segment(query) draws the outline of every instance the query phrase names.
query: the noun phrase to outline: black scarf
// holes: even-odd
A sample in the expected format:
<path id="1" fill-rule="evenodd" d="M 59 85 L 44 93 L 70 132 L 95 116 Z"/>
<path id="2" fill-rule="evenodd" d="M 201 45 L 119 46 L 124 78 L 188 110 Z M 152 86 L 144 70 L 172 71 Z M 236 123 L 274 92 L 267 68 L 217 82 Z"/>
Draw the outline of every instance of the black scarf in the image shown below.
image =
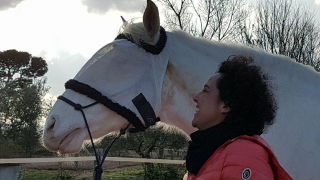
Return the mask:
<path id="1" fill-rule="evenodd" d="M 245 135 L 246 133 L 240 131 L 239 129 L 233 128 L 233 126 L 225 122 L 219 124 L 204 130 L 199 130 L 195 132 L 190 135 L 191 141 L 190 140 L 186 160 L 186 164 L 187 170 L 191 173 L 196 175 L 200 169 L 203 165 L 216 150 L 222 145 L 229 140 L 233 139 L 241 135 Z"/>

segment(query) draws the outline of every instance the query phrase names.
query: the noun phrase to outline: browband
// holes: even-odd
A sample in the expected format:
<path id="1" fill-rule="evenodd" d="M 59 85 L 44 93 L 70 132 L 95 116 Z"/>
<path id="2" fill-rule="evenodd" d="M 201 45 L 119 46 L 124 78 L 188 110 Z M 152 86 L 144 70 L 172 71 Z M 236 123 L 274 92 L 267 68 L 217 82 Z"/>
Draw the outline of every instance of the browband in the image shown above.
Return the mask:
<path id="1" fill-rule="evenodd" d="M 157 55 L 161 53 L 165 46 L 167 39 L 167 37 L 166 32 L 164 28 L 160 26 L 160 37 L 157 43 L 158 44 L 152 45 L 148 44 L 141 40 L 139 46 L 145 50 L 150 53 L 155 54 Z M 126 39 L 134 43 L 133 39 L 132 39 L 131 35 L 120 34 L 114 39 Z"/>

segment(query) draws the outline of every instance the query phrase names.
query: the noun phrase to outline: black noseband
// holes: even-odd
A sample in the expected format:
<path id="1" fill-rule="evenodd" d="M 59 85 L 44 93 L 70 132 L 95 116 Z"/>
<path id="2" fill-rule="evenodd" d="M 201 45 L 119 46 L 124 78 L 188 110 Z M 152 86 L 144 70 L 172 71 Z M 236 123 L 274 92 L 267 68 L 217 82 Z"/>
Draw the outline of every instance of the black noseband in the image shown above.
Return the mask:
<path id="1" fill-rule="evenodd" d="M 135 131 L 144 130 L 146 127 L 142 124 L 140 120 L 136 115 L 135 113 L 123 106 L 115 102 L 114 102 L 107 97 L 103 95 L 98 91 L 90 86 L 73 79 L 71 79 L 65 83 L 65 87 L 66 89 L 70 89 L 81 94 L 85 95 L 90 98 L 95 100 L 97 102 L 104 105 L 111 110 L 115 112 L 124 118 L 134 126 L 135 130 Z"/>
<path id="2" fill-rule="evenodd" d="M 130 129 L 130 132 L 134 133 L 135 132 L 144 131 L 149 127 L 153 125 L 160 120 L 157 116 L 156 118 L 154 111 L 149 103 L 142 94 L 140 94 L 132 100 L 133 104 L 135 105 L 142 117 L 145 123 L 145 126 L 140 120 L 135 113 L 123 106 L 111 100 L 106 96 L 102 95 L 102 93 L 88 85 L 73 79 L 71 79 L 65 83 L 65 87 L 66 89 L 70 89 L 83 95 L 85 95 L 90 98 L 95 100 L 96 102 L 104 105 L 108 108 L 124 118 L 135 127 Z M 68 100 L 64 101 L 71 105 L 73 102 L 67 99 Z M 75 107 L 75 105 L 71 106 Z M 71 102 L 68 103 L 67 101 Z"/>

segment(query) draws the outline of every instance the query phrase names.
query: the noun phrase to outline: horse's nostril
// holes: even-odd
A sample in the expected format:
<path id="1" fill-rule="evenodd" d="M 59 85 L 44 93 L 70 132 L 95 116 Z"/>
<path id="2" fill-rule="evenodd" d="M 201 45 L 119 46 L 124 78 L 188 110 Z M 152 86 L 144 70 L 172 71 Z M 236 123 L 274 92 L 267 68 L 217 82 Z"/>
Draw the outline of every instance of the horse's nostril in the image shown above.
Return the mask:
<path id="1" fill-rule="evenodd" d="M 49 130 L 53 130 L 56 125 L 57 121 L 58 121 L 58 117 L 54 115 L 51 115 L 47 121 L 46 129 L 47 128 Z"/>

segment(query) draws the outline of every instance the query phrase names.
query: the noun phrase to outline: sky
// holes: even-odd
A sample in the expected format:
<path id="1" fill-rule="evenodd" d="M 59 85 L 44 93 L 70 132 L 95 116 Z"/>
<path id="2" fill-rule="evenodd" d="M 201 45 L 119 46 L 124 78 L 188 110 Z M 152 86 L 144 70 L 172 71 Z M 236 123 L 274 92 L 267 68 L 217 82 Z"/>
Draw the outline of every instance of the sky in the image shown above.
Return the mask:
<path id="1" fill-rule="evenodd" d="M 0 51 L 15 49 L 19 51 L 25 51 L 37 57 L 41 57 L 47 61 L 49 70 L 45 76 L 47 77 L 47 84 L 50 88 L 48 95 L 58 96 L 64 92 L 64 84 L 67 80 L 72 79 L 88 59 L 98 50 L 103 46 L 111 42 L 116 36 L 122 24 L 121 16 L 127 19 L 142 17 L 142 13 L 143 9 L 146 5 L 146 0 L 47 0 L 0 0 Z M 320 0 L 300 0 L 307 6 L 314 8 L 315 12 L 320 12 Z M 157 3 L 161 14 L 163 11 L 161 5 Z M 320 22 L 320 13 L 316 17 Z M 161 22 L 165 21 L 162 17 Z M 254 0 L 249 1 L 254 2 Z"/>

